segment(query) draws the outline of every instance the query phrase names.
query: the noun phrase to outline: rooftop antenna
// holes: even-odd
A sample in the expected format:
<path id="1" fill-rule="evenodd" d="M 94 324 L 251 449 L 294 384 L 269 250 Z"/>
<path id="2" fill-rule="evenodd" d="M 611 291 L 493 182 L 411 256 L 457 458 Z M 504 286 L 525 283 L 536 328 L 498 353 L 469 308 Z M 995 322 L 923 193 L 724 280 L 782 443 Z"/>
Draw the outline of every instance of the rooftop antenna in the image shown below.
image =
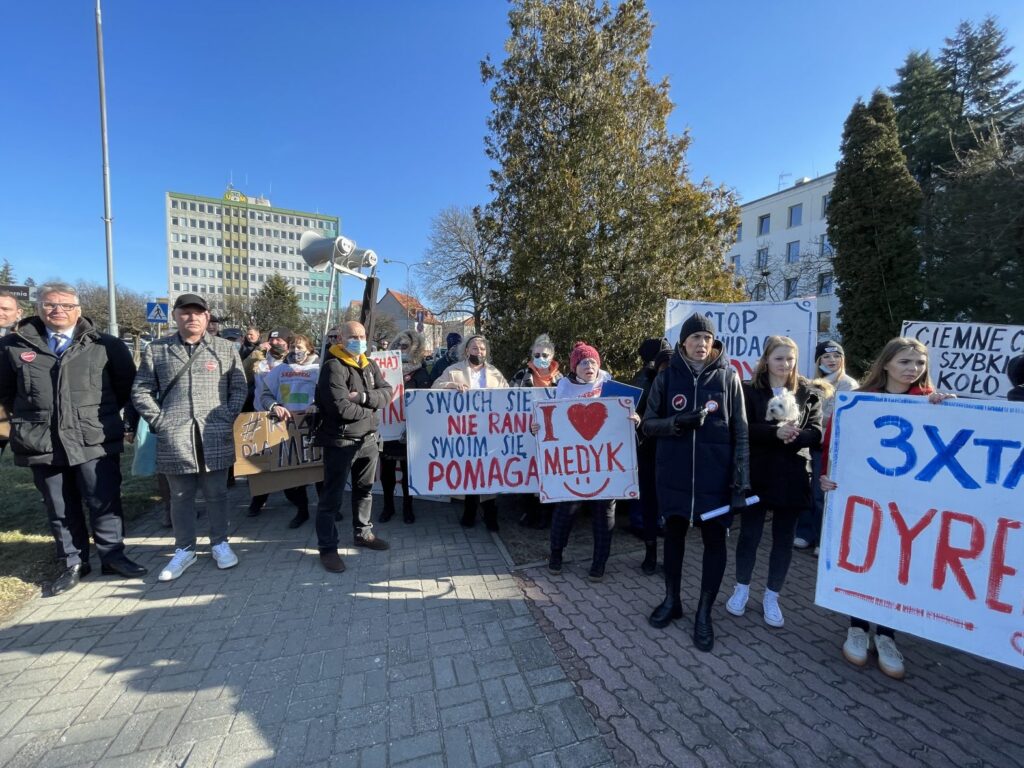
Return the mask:
<path id="1" fill-rule="evenodd" d="M 229 189 L 233 189 L 233 170 L 229 170 L 229 186 L 228 184 Z"/>
<path id="2" fill-rule="evenodd" d="M 780 172 L 778 176 L 778 184 L 777 191 L 781 191 L 783 187 L 785 179 L 792 177 L 792 174 L 787 172 Z"/>

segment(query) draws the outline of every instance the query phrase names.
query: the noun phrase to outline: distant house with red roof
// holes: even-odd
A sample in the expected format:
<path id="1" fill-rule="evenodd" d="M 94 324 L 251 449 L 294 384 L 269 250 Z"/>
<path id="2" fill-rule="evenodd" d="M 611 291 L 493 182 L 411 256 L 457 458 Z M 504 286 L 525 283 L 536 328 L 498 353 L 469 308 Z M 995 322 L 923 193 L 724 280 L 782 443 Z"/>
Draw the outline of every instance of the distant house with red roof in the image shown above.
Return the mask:
<path id="1" fill-rule="evenodd" d="M 444 332 L 442 322 L 415 297 L 389 288 L 377 303 L 375 310 L 378 316 L 390 316 L 399 330 L 420 329 L 425 338 L 427 348 L 431 350 L 444 344 Z"/>

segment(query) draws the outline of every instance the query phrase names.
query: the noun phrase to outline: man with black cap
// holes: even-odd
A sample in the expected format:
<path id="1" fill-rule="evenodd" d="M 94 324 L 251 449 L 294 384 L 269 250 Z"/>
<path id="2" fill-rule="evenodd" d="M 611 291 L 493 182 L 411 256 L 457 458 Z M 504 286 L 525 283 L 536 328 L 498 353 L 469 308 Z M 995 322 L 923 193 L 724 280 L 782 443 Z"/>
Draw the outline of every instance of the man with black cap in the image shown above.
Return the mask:
<path id="1" fill-rule="evenodd" d="M 667 597 L 648 618 L 651 625 L 662 629 L 683 615 L 680 593 L 682 563 L 687 530 L 692 524 L 700 527 L 704 548 L 700 594 L 692 637 L 698 650 L 711 651 L 714 641 L 711 613 L 726 567 L 726 536 L 731 520 L 729 512 L 702 522 L 701 514 L 722 508 L 742 509 L 749 486 L 749 456 L 748 431 L 740 378 L 727 359 L 722 343 L 715 339 L 715 327 L 707 316 L 695 312 L 682 325 L 679 343 L 666 369 L 656 375 L 649 392 L 642 427 L 645 436 L 658 438 L 656 452 L 656 490 L 661 513 L 666 517 L 664 564 Z"/>
<path id="2" fill-rule="evenodd" d="M 219 570 L 237 566 L 238 559 L 229 546 L 227 535 L 228 521 L 227 477 L 234 460 L 233 430 L 235 417 L 241 412 L 246 396 L 245 378 L 238 353 L 231 342 L 208 334 L 210 314 L 206 300 L 197 294 L 182 294 L 176 299 L 172 313 L 178 332 L 153 342 L 143 352 L 141 366 L 132 391 L 132 401 L 140 416 L 150 424 L 151 433 L 159 436 L 157 451 L 157 471 L 167 475 L 171 493 L 171 514 L 175 537 L 175 554 L 157 578 L 162 582 L 176 579 L 197 560 L 195 501 L 201 486 L 209 522 L 211 553 Z"/>
<path id="3" fill-rule="evenodd" d="M 52 282 L 38 288 L 38 314 L 20 322 L 15 330 L 0 341 L 0 404 L 12 416 L 10 444 L 17 465 L 31 467 L 35 485 L 43 497 L 62 571 L 50 586 L 49 595 L 67 592 L 92 571 L 89 559 L 90 529 L 105 574 L 136 578 L 145 575 L 147 569 L 129 560 L 124 553 L 120 460 L 126 428 L 121 412 L 128 402 L 136 367 L 126 346 L 115 337 L 102 333 L 83 315 L 77 289 L 69 284 Z M 88 528 L 82 505 L 88 510 Z"/>
<path id="4" fill-rule="evenodd" d="M 431 385 L 436 381 L 447 368 L 458 361 L 458 352 L 459 346 L 462 342 L 462 335 L 456 332 L 451 332 L 446 337 L 446 342 L 447 352 L 441 355 L 434 364 L 430 372 L 429 380 Z"/>

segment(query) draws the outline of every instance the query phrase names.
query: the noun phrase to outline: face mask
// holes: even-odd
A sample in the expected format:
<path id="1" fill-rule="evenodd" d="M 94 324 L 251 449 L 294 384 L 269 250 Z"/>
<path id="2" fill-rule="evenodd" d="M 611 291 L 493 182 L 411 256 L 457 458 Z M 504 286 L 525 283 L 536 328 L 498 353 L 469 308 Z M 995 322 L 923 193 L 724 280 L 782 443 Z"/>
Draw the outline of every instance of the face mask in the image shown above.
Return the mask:
<path id="1" fill-rule="evenodd" d="M 284 358 L 287 354 L 287 348 L 282 348 L 271 346 L 270 351 L 273 358 L 279 360 Z"/>
<path id="2" fill-rule="evenodd" d="M 292 357 L 296 362 L 301 363 L 307 358 L 308 354 L 307 350 L 301 350 L 297 349 L 292 351 Z"/>
<path id="3" fill-rule="evenodd" d="M 542 358 L 534 357 L 533 360 L 534 366 L 539 369 L 544 370 L 549 369 L 551 362 L 550 358 Z"/>
<path id="4" fill-rule="evenodd" d="M 472 365 L 477 366 L 484 364 L 486 361 L 486 355 L 481 355 L 471 354 L 468 356 L 468 360 Z"/>
<path id="5" fill-rule="evenodd" d="M 367 343 L 365 340 L 355 339 L 350 339 L 346 341 L 346 349 L 352 356 L 358 356 L 364 354 L 367 349 Z"/>
<path id="6" fill-rule="evenodd" d="M 819 369 L 823 374 L 827 376 L 832 374 L 835 373 L 825 366 L 819 364 Z"/>

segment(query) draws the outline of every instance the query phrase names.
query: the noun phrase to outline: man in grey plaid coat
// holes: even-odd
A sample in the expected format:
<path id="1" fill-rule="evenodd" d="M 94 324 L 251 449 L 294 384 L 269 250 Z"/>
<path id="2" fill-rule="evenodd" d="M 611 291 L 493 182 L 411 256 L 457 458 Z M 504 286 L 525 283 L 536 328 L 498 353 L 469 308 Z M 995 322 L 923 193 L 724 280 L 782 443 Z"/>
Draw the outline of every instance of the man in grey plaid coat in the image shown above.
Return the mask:
<path id="1" fill-rule="evenodd" d="M 234 460 L 233 425 L 245 402 L 247 389 L 240 358 L 232 342 L 207 334 L 210 316 L 207 301 L 194 293 L 178 296 L 172 313 L 179 333 L 153 342 L 145 349 L 132 391 L 132 401 L 139 414 L 150 424 L 151 432 L 157 436 L 157 471 L 168 476 L 171 494 L 171 514 L 175 535 L 175 555 L 157 578 L 162 582 L 178 578 L 196 559 L 196 525 L 195 498 L 201 485 L 209 518 L 211 551 L 219 569 L 232 568 L 238 561 L 227 540 L 227 477 Z"/>

